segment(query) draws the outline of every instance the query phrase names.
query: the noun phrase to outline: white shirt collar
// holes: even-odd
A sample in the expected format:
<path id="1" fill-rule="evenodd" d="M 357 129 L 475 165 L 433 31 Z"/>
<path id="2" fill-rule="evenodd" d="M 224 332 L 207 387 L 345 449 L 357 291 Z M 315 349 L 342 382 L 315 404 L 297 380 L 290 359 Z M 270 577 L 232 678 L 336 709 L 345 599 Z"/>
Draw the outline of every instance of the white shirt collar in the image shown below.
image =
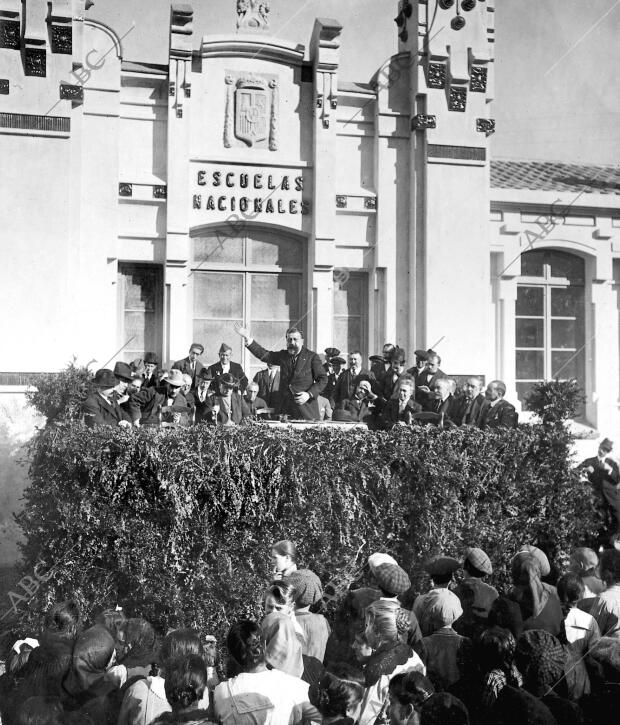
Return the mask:
<path id="1" fill-rule="evenodd" d="M 490 403 L 490 407 L 492 408 L 496 406 L 502 399 L 503 398 L 499 397 L 498 398 Z"/>

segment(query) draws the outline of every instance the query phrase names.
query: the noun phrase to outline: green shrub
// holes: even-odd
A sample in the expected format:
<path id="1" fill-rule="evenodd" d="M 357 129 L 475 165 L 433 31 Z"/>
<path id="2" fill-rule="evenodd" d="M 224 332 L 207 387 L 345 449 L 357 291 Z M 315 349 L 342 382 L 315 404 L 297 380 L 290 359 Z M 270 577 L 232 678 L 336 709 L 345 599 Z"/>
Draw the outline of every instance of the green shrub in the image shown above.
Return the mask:
<path id="1" fill-rule="evenodd" d="M 425 558 L 440 552 L 460 556 L 464 546 L 479 545 L 488 552 L 496 568 L 493 579 L 500 587 L 506 585 L 509 560 L 520 543 L 550 540 L 557 548 L 559 560 L 565 560 L 571 547 L 591 540 L 598 526 L 588 487 L 570 474 L 569 439 L 539 426 L 486 432 L 475 429 L 397 428 L 390 432 L 313 428 L 302 430 L 274 429 L 262 424 L 230 429 L 205 427 L 160 431 L 86 428 L 78 424 L 48 426 L 31 442 L 31 487 L 25 491 L 25 508 L 18 518 L 25 535 L 24 572 L 30 575 L 38 559 L 56 570 L 53 576 L 20 611 L 21 626 L 35 626 L 49 603 L 70 595 L 78 597 L 87 612 L 117 603 L 150 619 L 162 629 L 183 624 L 221 635 L 236 617 L 258 615 L 262 591 L 270 578 L 269 554 L 272 542 L 286 537 L 296 542 L 304 562 L 326 582 L 339 575 L 360 548 L 364 558 L 374 550 L 390 551 L 414 576 Z"/>
<path id="2" fill-rule="evenodd" d="M 527 396 L 527 408 L 539 417 L 543 425 L 550 426 L 563 425 L 566 420 L 577 416 L 585 402 L 583 391 L 576 380 L 557 380 L 535 383 Z"/>
<path id="3" fill-rule="evenodd" d="M 89 392 L 93 376 L 87 367 L 76 365 L 75 358 L 66 368 L 59 373 L 50 373 L 37 377 L 36 387 L 26 392 L 26 401 L 50 422 L 57 421 L 79 420 L 81 416 L 81 408 Z"/>

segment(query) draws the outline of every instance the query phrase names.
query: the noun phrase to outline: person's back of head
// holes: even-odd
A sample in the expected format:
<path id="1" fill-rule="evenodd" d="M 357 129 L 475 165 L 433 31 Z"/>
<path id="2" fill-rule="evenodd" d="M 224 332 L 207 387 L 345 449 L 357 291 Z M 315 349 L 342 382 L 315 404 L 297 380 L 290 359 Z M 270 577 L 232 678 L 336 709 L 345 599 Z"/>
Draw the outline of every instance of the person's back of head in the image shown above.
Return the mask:
<path id="1" fill-rule="evenodd" d="M 263 662 L 265 657 L 265 651 L 260 629 L 257 623 L 251 620 L 240 620 L 232 625 L 228 633 L 226 642 L 229 653 L 239 666 L 245 671 L 252 669 Z"/>
<path id="2" fill-rule="evenodd" d="M 125 623 L 123 627 L 125 645 L 127 649 L 127 653 L 130 655 L 132 651 L 142 650 L 152 650 L 156 642 L 156 635 L 153 627 L 147 620 L 140 618 L 130 618 Z"/>
<path id="3" fill-rule="evenodd" d="M 318 684 L 311 685 L 308 692 L 309 700 L 325 718 L 334 717 L 346 717 L 353 710 L 362 699 L 364 692 L 363 687 L 358 683 L 341 679 L 328 672 L 323 677 Z"/>
<path id="4" fill-rule="evenodd" d="M 207 669 L 204 661 L 199 655 L 188 655 L 169 662 L 166 668 L 165 687 L 166 698 L 174 711 L 183 711 L 195 706 L 203 697 L 207 682 Z"/>
<path id="5" fill-rule="evenodd" d="M 116 639 L 122 636 L 122 630 L 127 618 L 122 610 L 114 609 L 106 609 L 99 613 L 95 618 L 95 623 L 104 626 L 112 635 Z"/>
<path id="6" fill-rule="evenodd" d="M 469 725 L 469 713 L 462 701 L 450 694 L 445 692 L 440 692 L 432 695 L 424 704 L 421 709 L 420 716 L 420 725 Z"/>
<path id="7" fill-rule="evenodd" d="M 45 613 L 44 626 L 48 631 L 68 638 L 75 637 L 81 625 L 81 612 L 78 603 L 74 600 L 67 600 L 54 605 Z"/>
<path id="8" fill-rule="evenodd" d="M 560 577 L 557 583 L 557 592 L 561 603 L 565 605 L 574 605 L 576 602 L 584 597 L 585 586 L 580 576 L 574 572 L 569 572 Z"/>
<path id="9" fill-rule="evenodd" d="M 620 551 L 615 549 L 608 549 L 601 554 L 599 567 L 601 578 L 608 587 L 620 582 Z"/>
<path id="10" fill-rule="evenodd" d="M 508 629 L 497 626 L 493 626 L 483 632 L 475 644 L 475 655 L 477 662 L 480 667 L 482 672 L 488 672 L 494 669 L 509 670 L 513 662 L 516 645 L 515 639 L 512 633 Z"/>
<path id="11" fill-rule="evenodd" d="M 29 698 L 19 705 L 15 714 L 14 725 L 62 725 L 62 718 L 64 710 L 59 698 L 55 697 L 39 696 L 35 696 Z"/>
<path id="12" fill-rule="evenodd" d="M 163 662 L 192 654 L 203 656 L 204 650 L 198 631 L 188 628 L 180 628 L 170 631 L 164 638 L 160 650 L 160 657 Z"/>
<path id="13" fill-rule="evenodd" d="M 424 675 L 420 672 L 414 671 L 398 674 L 391 679 L 389 685 L 390 702 L 396 701 L 402 706 L 406 707 L 411 706 L 418 709 L 435 693 L 435 689 L 431 681 Z"/>

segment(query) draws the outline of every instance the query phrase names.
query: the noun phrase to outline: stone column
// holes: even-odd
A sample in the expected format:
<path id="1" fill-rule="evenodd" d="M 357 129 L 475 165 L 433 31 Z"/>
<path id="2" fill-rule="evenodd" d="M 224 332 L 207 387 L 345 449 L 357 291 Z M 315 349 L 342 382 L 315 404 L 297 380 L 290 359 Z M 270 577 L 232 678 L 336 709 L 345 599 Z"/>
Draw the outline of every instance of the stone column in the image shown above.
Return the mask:
<path id="1" fill-rule="evenodd" d="M 314 108 L 313 158 L 314 164 L 313 187 L 313 233 L 310 241 L 311 299 L 312 309 L 308 317 L 309 328 L 314 332 L 308 342 L 317 350 L 322 350 L 333 344 L 333 291 L 334 277 L 334 267 L 336 206 L 333 191 L 335 187 L 335 170 L 334 166 L 336 135 L 335 113 L 337 108 L 337 76 L 342 25 L 334 19 L 318 18 L 315 22 L 310 48 L 310 55 L 313 66 L 315 95 Z"/>
<path id="2" fill-rule="evenodd" d="M 187 172 L 190 150 L 191 65 L 193 30 L 193 11 L 191 6 L 186 4 L 173 4 L 171 9 L 168 91 L 167 158 L 166 257 L 165 284 L 168 292 L 167 351 L 172 360 L 185 355 L 192 341 L 191 256 L 191 241 L 189 235 L 190 180 Z"/>

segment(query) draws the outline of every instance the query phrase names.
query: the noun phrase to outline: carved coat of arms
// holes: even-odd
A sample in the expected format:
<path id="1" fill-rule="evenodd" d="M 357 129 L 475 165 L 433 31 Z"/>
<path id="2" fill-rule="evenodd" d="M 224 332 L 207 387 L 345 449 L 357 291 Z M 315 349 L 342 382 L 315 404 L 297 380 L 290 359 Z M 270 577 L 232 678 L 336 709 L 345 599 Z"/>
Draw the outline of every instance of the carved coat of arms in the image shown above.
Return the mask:
<path id="1" fill-rule="evenodd" d="M 228 74 L 225 79 L 228 88 L 226 102 L 224 136 L 224 146 L 229 149 L 233 143 L 233 136 L 251 147 L 267 139 L 269 140 L 269 149 L 275 151 L 278 147 L 278 110 L 279 100 L 277 78 L 266 78 L 252 74 L 243 75 L 238 77 Z"/>
<path id="2" fill-rule="evenodd" d="M 237 88 L 235 92 L 235 136 L 251 146 L 256 142 L 265 140 L 268 135 L 268 95 L 263 81 L 258 80 L 254 82 L 241 79 L 237 84 Z"/>

